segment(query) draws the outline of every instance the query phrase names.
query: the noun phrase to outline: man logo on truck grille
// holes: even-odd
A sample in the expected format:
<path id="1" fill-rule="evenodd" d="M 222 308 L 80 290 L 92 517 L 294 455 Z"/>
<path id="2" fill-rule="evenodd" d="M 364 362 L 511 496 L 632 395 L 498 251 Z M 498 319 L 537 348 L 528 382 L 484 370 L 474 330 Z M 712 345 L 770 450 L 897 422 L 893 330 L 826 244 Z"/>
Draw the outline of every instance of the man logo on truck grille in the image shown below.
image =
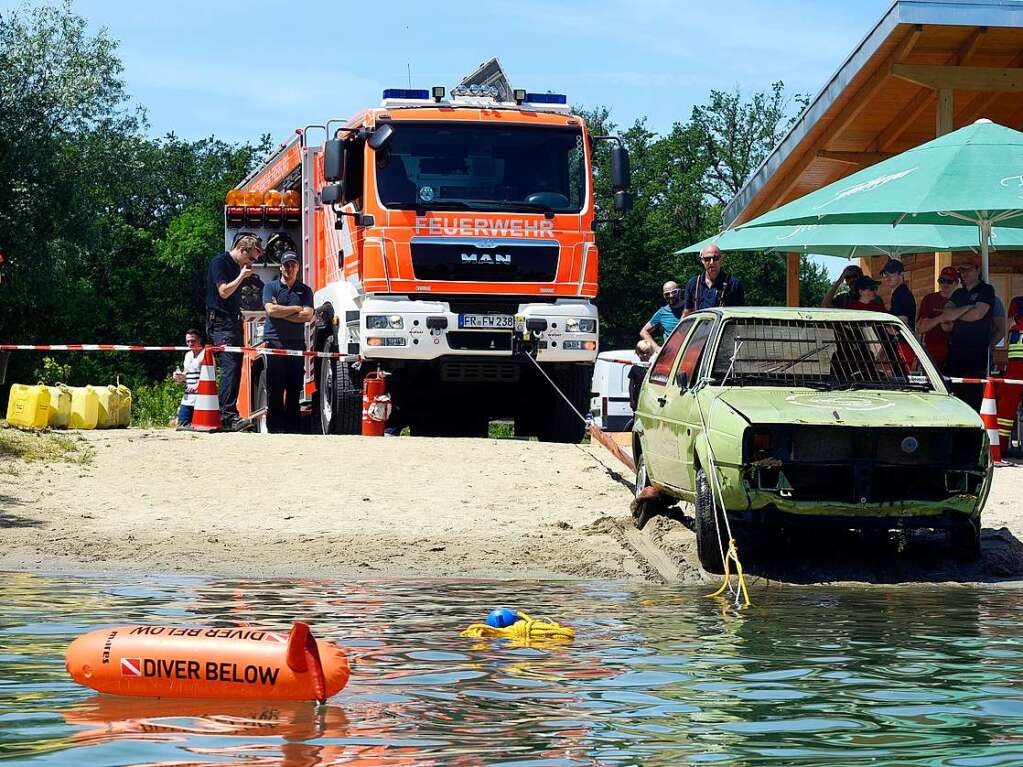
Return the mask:
<path id="1" fill-rule="evenodd" d="M 511 265 L 512 261 L 512 254 L 505 254 L 497 253 L 491 254 L 485 253 L 481 254 L 473 252 L 461 252 L 460 259 L 462 264 L 498 264 Z"/>

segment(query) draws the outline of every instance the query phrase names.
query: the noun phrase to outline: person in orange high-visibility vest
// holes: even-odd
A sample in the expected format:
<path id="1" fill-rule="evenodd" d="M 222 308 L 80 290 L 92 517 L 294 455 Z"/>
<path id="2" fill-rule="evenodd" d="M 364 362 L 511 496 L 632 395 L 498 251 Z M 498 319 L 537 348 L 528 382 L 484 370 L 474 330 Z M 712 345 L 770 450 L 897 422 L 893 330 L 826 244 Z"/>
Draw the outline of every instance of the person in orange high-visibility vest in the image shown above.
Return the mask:
<path id="1" fill-rule="evenodd" d="M 1018 380 L 1023 379 L 1023 295 L 1013 298 L 1009 306 L 1008 317 L 1012 323 L 1008 332 L 1008 366 L 1004 378 Z M 1023 385 L 1003 384 L 999 386 L 998 403 L 998 426 L 1002 453 L 1008 449 L 1023 391 Z"/>

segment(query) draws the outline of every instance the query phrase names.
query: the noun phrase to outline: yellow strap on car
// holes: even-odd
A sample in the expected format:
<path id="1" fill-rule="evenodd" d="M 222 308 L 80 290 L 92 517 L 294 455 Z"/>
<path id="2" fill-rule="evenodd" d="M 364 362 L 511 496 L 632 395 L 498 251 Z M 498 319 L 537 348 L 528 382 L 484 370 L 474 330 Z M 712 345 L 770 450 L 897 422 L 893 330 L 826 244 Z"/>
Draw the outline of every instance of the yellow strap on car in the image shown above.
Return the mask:
<path id="1" fill-rule="evenodd" d="M 473 638 L 503 638 L 521 642 L 545 642 L 572 641 L 576 635 L 573 628 L 562 625 L 554 621 L 534 619 L 522 611 L 516 611 L 520 619 L 509 626 L 502 628 L 497 628 L 481 623 L 472 624 L 462 631 L 459 636 Z"/>
<path id="2" fill-rule="evenodd" d="M 736 605 L 742 596 L 744 607 L 749 607 L 751 603 L 749 598 L 743 569 L 738 556 L 737 547 L 734 538 L 730 538 L 727 552 L 724 558 L 724 571 L 723 582 L 719 589 L 706 597 L 718 597 L 731 586 L 731 562 L 735 561 L 736 572 L 739 590 L 736 594 Z"/>

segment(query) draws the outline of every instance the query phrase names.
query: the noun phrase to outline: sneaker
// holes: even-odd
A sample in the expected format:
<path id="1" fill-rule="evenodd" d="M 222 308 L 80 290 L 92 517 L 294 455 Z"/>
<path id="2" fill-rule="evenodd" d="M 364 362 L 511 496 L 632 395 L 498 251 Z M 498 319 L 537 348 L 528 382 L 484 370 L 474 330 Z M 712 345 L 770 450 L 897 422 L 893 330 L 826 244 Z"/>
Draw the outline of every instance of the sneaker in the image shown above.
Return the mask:
<path id="1" fill-rule="evenodd" d="M 223 427 L 224 431 L 233 432 L 239 432 L 250 431 L 254 428 L 250 420 L 239 418 L 233 420 Z"/>

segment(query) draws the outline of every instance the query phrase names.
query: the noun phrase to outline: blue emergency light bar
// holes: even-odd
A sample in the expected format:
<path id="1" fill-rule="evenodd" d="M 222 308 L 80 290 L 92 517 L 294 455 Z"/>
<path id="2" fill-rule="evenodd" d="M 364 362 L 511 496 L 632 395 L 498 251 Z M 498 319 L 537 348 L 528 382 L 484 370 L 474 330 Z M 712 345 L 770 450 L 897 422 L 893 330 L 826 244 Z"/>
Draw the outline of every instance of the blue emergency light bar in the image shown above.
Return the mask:
<path id="1" fill-rule="evenodd" d="M 428 89 L 411 89 L 392 88 L 383 90 L 383 99 L 402 99 L 427 100 L 431 97 Z"/>
<path id="2" fill-rule="evenodd" d="M 567 105 L 567 95 L 563 94 L 547 93 L 526 93 L 523 101 L 536 104 L 554 104 Z"/>

